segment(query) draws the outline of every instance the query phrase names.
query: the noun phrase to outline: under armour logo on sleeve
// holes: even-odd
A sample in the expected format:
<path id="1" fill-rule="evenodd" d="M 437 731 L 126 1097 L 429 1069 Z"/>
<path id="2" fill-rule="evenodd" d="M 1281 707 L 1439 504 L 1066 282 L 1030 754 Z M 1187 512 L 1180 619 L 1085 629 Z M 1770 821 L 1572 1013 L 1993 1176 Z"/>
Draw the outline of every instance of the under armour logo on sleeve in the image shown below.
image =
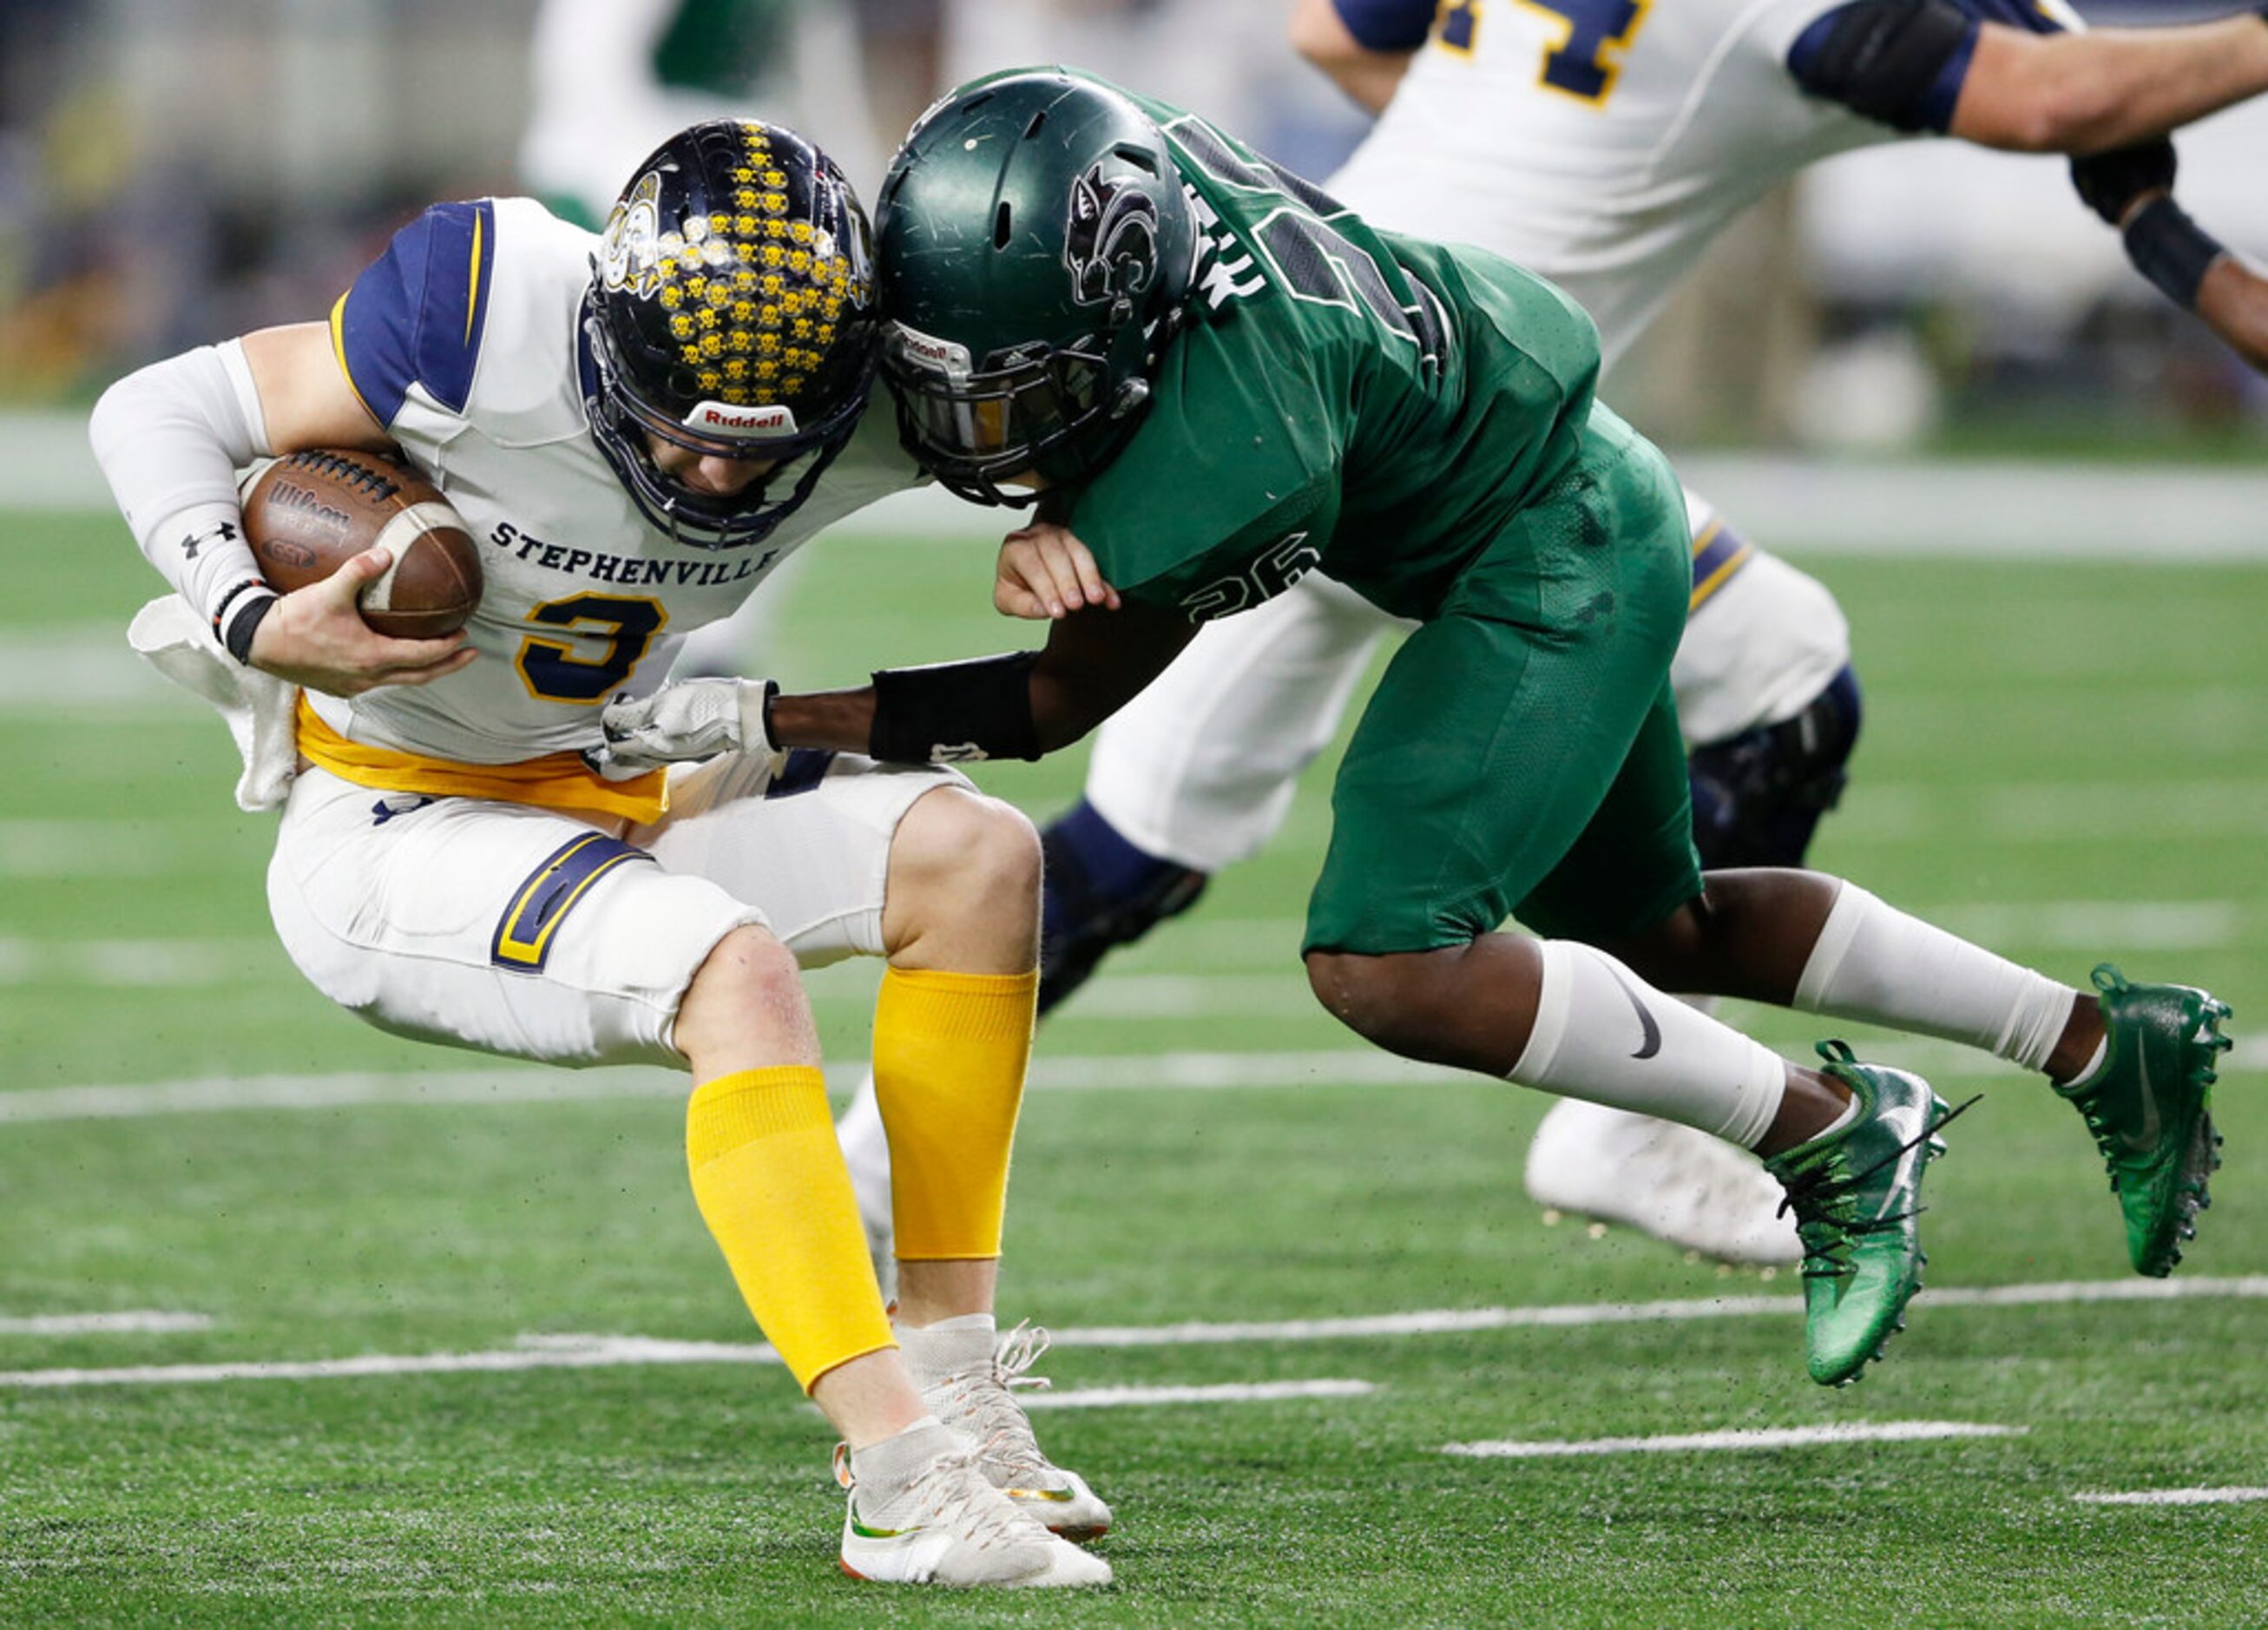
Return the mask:
<path id="1" fill-rule="evenodd" d="M 239 535 L 235 523 L 224 520 L 213 527 L 190 535 L 182 541 L 180 548 L 185 559 L 195 561 L 202 546 L 208 542 L 233 542 Z"/>

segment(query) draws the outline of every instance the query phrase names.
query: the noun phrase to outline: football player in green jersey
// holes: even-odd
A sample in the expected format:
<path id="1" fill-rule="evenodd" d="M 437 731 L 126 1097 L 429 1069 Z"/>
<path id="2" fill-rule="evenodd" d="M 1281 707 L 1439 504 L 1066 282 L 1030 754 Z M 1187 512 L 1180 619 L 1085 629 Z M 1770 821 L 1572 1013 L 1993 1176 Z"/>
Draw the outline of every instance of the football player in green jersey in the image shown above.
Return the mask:
<path id="1" fill-rule="evenodd" d="M 1880 1351 L 1918 1282 L 1918 1189 L 1948 1111 L 1919 1078 L 1822 1047 L 1823 1069 L 1799 1067 L 1661 991 L 1740 996 L 1955 1038 L 2044 1073 L 2080 1107 L 2113 1170 L 2138 1270 L 2169 1271 L 2218 1160 L 2206 1102 L 2225 1008 L 2205 992 L 2099 976 L 2100 1000 L 1968 945 L 1837 879 L 1799 870 L 1701 871 L 1691 841 L 1687 771 L 1668 677 L 1691 586 L 1683 500 L 1663 457 L 1594 397 L 1599 349 L 1590 320 L 1551 286 L 1488 254 L 1382 233 L 1201 120 L 1064 70 L 993 75 L 948 95 L 915 128 L 880 192 L 878 228 L 889 374 L 909 448 L 940 482 L 977 502 L 1042 502 L 1042 520 L 1005 546 L 1002 598 L 1069 562 L 1113 586 L 1104 602 L 1055 622 L 1043 651 L 877 675 L 871 688 L 727 708 L 762 745 L 834 748 L 909 762 L 1038 756 L 1080 737 L 1160 671 L 1204 622 L 1255 606 L 1316 567 L 1418 627 L 1389 665 L 1351 740 L 1333 793 L 1334 828 L 1301 948 L 1314 992 L 1343 1022 L 1388 1050 L 1684 1123 L 1757 1151 L 1786 1186 L 1805 1246 L 1809 1370 L 1822 1383 L 1848 1382 Z M 688 754 L 653 700 L 609 708 L 608 736 L 638 763 Z"/>

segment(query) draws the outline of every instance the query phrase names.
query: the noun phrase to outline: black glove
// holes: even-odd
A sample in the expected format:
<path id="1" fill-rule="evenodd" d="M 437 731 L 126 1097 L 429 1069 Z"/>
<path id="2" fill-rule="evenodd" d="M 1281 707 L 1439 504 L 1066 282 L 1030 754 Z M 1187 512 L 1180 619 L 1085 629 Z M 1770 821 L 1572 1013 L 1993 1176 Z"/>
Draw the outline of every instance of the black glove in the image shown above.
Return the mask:
<path id="1" fill-rule="evenodd" d="M 2114 229 L 2121 226 L 2129 210 L 2140 195 L 2161 188 L 2170 190 L 2176 177 L 2176 154 L 2170 140 L 2163 136 L 2129 146 L 2071 159 L 2070 167 L 2073 184 L 2082 200 Z"/>

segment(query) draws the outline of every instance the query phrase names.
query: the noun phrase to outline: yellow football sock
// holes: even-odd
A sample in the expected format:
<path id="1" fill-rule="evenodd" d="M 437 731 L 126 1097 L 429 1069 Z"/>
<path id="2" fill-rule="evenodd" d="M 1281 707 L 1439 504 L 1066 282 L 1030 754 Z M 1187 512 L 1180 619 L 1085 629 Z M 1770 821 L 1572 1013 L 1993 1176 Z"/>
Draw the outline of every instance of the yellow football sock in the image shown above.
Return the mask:
<path id="1" fill-rule="evenodd" d="M 688 1104 L 687 1145 L 692 1184 L 698 1206 L 761 1329 L 806 1392 L 820 1375 L 850 1359 L 895 1345 L 872 1267 L 848 1175 L 836 1142 L 821 1070 L 811 1066 L 789 1066 L 728 1073 L 697 1087 Z"/>
<path id="2" fill-rule="evenodd" d="M 896 1255 L 907 1261 L 998 1257 L 1008 1167 L 1034 1029 L 1038 974 L 987 975 L 892 969 L 884 976 L 877 1005 L 873 1046 L 876 1094 L 890 1146 Z"/>

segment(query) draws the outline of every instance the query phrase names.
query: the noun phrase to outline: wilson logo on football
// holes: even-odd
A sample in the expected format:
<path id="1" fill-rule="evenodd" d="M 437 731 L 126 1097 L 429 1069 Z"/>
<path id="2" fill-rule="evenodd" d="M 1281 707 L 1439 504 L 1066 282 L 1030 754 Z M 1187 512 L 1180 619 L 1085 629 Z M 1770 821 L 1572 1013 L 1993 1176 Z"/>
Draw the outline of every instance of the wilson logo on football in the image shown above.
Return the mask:
<path id="1" fill-rule="evenodd" d="M 319 496 L 301 486 L 280 478 L 270 484 L 269 501 L 271 505 L 298 512 L 310 521 L 342 533 L 352 525 L 352 518 L 344 511 L 322 500 Z"/>

